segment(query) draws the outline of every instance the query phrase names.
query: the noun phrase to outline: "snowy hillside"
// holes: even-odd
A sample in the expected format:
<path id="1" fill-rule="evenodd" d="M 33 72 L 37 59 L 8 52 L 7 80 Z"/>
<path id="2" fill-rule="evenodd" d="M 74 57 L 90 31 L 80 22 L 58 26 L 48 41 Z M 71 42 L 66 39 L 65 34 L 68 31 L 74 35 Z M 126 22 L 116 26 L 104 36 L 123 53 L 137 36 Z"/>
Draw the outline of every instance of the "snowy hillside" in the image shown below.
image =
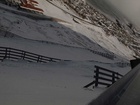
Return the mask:
<path id="1" fill-rule="evenodd" d="M 18 10 L 15 8 L 2 4 L 0 4 L 0 47 L 7 47 L 14 48 L 37 54 L 48 57 L 56 58 L 65 60 L 69 61 L 52 62 L 46 63 L 35 63 L 20 59 L 17 61 L 13 61 L 9 59 L 3 58 L 4 60 L 0 62 L 0 105 L 8 105 L 12 104 L 17 105 L 55 105 L 85 105 L 102 93 L 102 92 L 108 88 L 102 87 L 98 87 L 94 89 L 84 89 L 83 86 L 84 86 L 93 80 L 94 70 L 95 70 L 94 66 L 97 65 L 106 68 L 124 75 L 130 70 L 129 61 L 133 56 L 134 52 L 127 47 L 120 43 L 116 37 L 111 36 L 107 36 L 101 27 L 94 26 L 83 20 L 74 17 L 79 15 L 72 10 L 61 1 L 53 0 L 52 3 L 48 2 L 45 0 L 38 0 L 39 4 L 37 5 L 44 10 L 44 15 L 34 14 L 29 12 Z"/>
<path id="2" fill-rule="evenodd" d="M 73 17 L 65 13 L 51 4 L 46 1 L 42 2 L 40 4 L 40 5 L 45 8 L 46 7 L 48 7 L 47 10 L 51 12 L 52 13 L 47 12 L 47 11 L 43 13 L 48 15 L 49 17 L 53 15 L 53 17 L 55 16 L 57 18 L 66 21 L 66 22 L 59 21 L 61 22 L 57 23 L 53 21 L 48 21 L 44 22 L 44 20 L 33 20 L 23 17 L 17 16 L 17 14 L 5 13 L 4 13 L 1 11 L 0 19 L 1 27 L 5 30 L 9 31 L 17 35 L 20 35 L 21 37 L 28 38 L 36 40 L 36 39 L 45 41 L 49 41 L 62 44 L 73 46 L 84 47 L 94 50 L 97 45 L 98 44 L 106 49 L 107 49 L 112 52 L 118 54 L 122 56 L 125 56 L 130 59 L 133 55 L 133 53 L 130 49 L 126 47 L 122 44 L 114 37 L 110 36 L 106 36 L 104 31 L 100 28 L 81 21 L 79 19 L 80 24 L 78 24 L 73 21 Z M 56 15 L 54 15 L 55 13 L 51 10 L 53 10 L 61 15 L 54 16 Z M 52 7 L 50 9 L 49 6 Z M 19 13 L 22 14 L 22 13 L 23 12 Z M 50 5 L 48 6 L 45 5 Z"/>

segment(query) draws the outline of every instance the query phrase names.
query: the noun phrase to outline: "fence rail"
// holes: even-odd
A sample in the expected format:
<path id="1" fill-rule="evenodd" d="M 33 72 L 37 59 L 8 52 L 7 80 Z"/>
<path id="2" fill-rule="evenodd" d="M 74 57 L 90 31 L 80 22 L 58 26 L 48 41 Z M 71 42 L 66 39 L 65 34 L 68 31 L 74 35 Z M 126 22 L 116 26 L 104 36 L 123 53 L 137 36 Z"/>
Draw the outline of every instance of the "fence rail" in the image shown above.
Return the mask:
<path id="1" fill-rule="evenodd" d="M 95 54 L 99 55 L 108 59 L 114 60 L 116 57 L 113 53 L 105 53 L 97 51 L 92 50 L 88 50 Z"/>
<path id="2" fill-rule="evenodd" d="M 123 75 L 122 75 L 117 72 L 112 71 L 98 66 L 95 66 L 96 70 L 94 72 L 95 76 L 94 74 L 94 78 L 95 80 L 94 81 L 90 83 L 85 86 L 84 87 L 84 88 L 88 88 L 89 86 L 94 85 L 96 87 L 99 85 L 104 85 L 108 87 L 115 83 L 117 80 L 123 77 Z"/>
<path id="3" fill-rule="evenodd" d="M 49 57 L 44 56 L 29 52 L 13 48 L 7 47 L 0 47 L 0 60 L 3 61 L 4 59 L 17 60 L 25 60 L 31 62 L 42 62 L 43 63 L 52 62 L 67 61 L 69 60 L 64 60 L 55 58 Z"/>

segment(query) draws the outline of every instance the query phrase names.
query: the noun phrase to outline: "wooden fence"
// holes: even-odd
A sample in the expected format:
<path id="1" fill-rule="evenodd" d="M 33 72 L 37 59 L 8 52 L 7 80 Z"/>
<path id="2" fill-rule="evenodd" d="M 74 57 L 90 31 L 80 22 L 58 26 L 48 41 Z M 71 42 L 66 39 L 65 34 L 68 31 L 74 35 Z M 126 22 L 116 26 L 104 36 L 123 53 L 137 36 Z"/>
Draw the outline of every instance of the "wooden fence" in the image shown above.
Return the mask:
<path id="1" fill-rule="evenodd" d="M 52 62 L 67 61 L 67 60 L 58 59 L 50 57 L 48 57 L 40 55 L 25 51 L 13 48 L 7 47 L 0 47 L 0 61 L 3 61 L 5 59 L 16 60 L 14 61 L 21 60 L 25 60 L 31 62 L 42 62 L 43 63 Z"/>
<path id="2" fill-rule="evenodd" d="M 95 54 L 99 55 L 108 59 L 114 60 L 116 57 L 114 54 L 115 53 L 105 53 L 97 51 L 92 50 L 88 50 Z"/>
<path id="3" fill-rule="evenodd" d="M 123 75 L 122 75 L 117 72 L 112 71 L 98 66 L 95 66 L 96 70 L 94 72 L 95 76 L 94 74 L 94 81 L 90 83 L 85 86 L 84 87 L 84 88 L 88 88 L 89 86 L 94 85 L 96 87 L 99 85 L 104 85 L 108 87 L 112 85 L 114 83 L 119 79 L 123 77 Z"/>

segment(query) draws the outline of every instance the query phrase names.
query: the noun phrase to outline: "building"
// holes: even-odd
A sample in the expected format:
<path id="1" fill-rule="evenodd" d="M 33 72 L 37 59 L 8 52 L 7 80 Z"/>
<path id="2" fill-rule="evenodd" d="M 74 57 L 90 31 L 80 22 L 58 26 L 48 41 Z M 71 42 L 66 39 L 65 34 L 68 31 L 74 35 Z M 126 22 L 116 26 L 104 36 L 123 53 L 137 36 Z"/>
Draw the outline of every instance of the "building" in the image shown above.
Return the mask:
<path id="1" fill-rule="evenodd" d="M 45 12 L 40 8 L 36 6 L 38 6 L 38 2 L 34 0 L 21 0 L 21 3 L 20 8 L 30 10 L 36 12 L 41 13 Z"/>
<path id="2" fill-rule="evenodd" d="M 35 0 L 5 0 L 6 4 L 8 5 L 19 6 L 17 7 L 25 10 L 33 11 L 34 12 L 43 14 L 44 11 L 40 8 L 38 6 L 39 3 Z"/>

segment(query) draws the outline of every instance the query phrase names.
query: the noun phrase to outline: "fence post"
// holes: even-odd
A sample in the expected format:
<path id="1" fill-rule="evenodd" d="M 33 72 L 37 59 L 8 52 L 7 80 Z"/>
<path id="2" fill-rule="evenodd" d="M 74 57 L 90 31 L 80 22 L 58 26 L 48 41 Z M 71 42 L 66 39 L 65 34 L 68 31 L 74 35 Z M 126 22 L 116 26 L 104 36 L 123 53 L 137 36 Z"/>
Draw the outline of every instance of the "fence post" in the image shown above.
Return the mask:
<path id="1" fill-rule="evenodd" d="M 5 54 L 4 59 L 8 58 L 7 57 L 7 48 L 5 48 Z"/>
<path id="2" fill-rule="evenodd" d="M 23 50 L 23 56 L 22 57 L 24 61 L 25 56 L 25 52 Z"/>
<path id="3" fill-rule="evenodd" d="M 11 56 L 10 52 L 11 50 L 12 49 L 8 48 L 9 53 L 7 54 L 9 55 L 8 57 L 10 60 L 10 54 Z"/>
<path id="4" fill-rule="evenodd" d="M 95 87 L 99 86 L 98 85 L 98 81 L 99 73 L 99 69 L 100 68 L 96 67 L 96 71 L 95 78 Z"/>
<path id="5" fill-rule="evenodd" d="M 37 62 L 40 62 L 40 56 L 38 54 Z"/>
<path id="6" fill-rule="evenodd" d="M 115 83 L 115 73 L 113 71 L 112 76 L 112 84 Z"/>
<path id="7" fill-rule="evenodd" d="M 39 62 L 42 62 L 42 56 L 40 56 Z"/>
<path id="8" fill-rule="evenodd" d="M 53 59 L 52 58 L 48 58 L 50 59 L 49 63 L 51 61 L 52 63 Z"/>

